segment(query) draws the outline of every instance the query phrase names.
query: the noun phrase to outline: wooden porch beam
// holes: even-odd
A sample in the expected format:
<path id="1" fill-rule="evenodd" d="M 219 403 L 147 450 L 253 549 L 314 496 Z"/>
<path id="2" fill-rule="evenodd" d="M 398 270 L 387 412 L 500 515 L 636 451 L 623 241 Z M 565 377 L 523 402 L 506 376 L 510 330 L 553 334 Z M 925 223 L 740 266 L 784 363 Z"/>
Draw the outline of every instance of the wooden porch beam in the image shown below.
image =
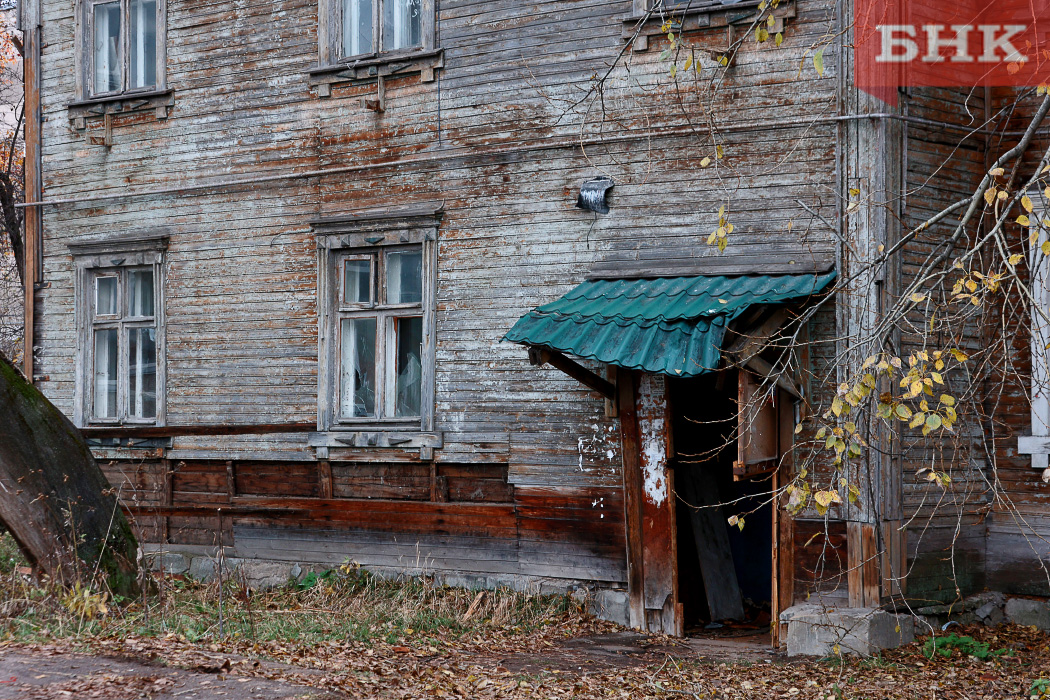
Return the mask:
<path id="1" fill-rule="evenodd" d="M 549 348 L 537 346 L 528 346 L 530 362 L 534 365 L 539 366 L 549 364 L 601 394 L 608 399 L 614 399 L 616 395 L 616 388 L 612 383 L 596 374 L 558 351 Z"/>

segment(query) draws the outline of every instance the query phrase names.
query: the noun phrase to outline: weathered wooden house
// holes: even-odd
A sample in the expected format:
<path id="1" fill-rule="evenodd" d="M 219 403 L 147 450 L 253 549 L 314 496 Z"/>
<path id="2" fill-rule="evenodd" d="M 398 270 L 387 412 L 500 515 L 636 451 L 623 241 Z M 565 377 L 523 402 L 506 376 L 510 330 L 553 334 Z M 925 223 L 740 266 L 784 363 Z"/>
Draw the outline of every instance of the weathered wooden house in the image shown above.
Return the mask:
<path id="1" fill-rule="evenodd" d="M 332 566 L 351 559 L 376 570 L 430 572 L 449 581 L 558 590 L 587 587 L 607 615 L 672 634 L 750 600 L 776 614 L 817 594 L 844 607 L 877 607 L 895 598 L 944 601 L 991 585 L 1019 590 L 1002 510 L 979 487 L 989 459 L 963 455 L 948 500 L 910 467 L 920 453 L 892 449 L 863 461 L 863 498 L 790 516 L 768 494 L 793 479 L 795 423 L 823 406 L 856 349 L 836 340 L 871 329 L 945 227 L 932 226 L 848 296 L 826 294 L 919 222 L 974 190 L 1000 142 L 970 115 L 994 115 L 1008 96 L 991 90 L 912 89 L 892 108 L 853 88 L 847 36 L 830 0 L 671 3 L 655 13 L 645 0 L 269 0 L 22 0 L 28 103 L 27 230 L 32 291 L 27 308 L 27 373 L 86 433 L 151 548 L 207 554 L 220 544 L 238 561 Z M 768 17 L 783 43 L 742 41 L 710 105 L 678 99 L 700 88 L 669 73 L 667 30 L 701 48 L 695 60 L 714 67 L 733 41 Z M 1030 523 L 1047 523 L 1039 472 L 1011 462 L 1017 498 L 1030 504 Z M 764 342 L 808 309 L 800 341 L 785 351 Z M 733 228 L 724 251 L 709 242 L 722 208 Z M 822 45 L 823 76 L 798 65 Z M 897 331 L 892 340 L 901 355 L 922 340 Z M 1017 439 L 999 436 L 1003 459 L 1013 459 Z M 739 513 L 748 527 L 727 525 Z"/>

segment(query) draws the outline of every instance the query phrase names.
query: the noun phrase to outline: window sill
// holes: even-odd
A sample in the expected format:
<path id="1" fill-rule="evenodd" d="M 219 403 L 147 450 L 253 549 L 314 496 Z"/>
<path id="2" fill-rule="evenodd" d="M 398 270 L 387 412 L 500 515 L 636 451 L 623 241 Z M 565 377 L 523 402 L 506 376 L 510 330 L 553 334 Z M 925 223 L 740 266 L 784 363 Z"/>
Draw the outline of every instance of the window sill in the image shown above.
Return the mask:
<path id="1" fill-rule="evenodd" d="M 337 84 L 367 81 L 383 77 L 418 73 L 421 77 L 421 82 L 432 82 L 435 78 L 435 70 L 443 68 L 443 50 L 439 49 L 425 52 L 418 51 L 387 54 L 326 66 L 320 66 L 309 71 L 309 85 L 316 88 L 320 97 L 330 97 L 331 87 Z"/>
<path id="2" fill-rule="evenodd" d="M 174 91 L 170 89 L 162 91 L 118 95 L 99 98 L 95 98 L 74 102 L 67 105 L 68 118 L 75 121 L 77 130 L 85 128 L 85 120 L 91 117 L 121 114 L 140 111 L 154 110 L 157 119 L 167 119 L 170 109 L 174 104 Z"/>
<path id="3" fill-rule="evenodd" d="M 710 27 L 724 27 L 752 21 L 762 0 L 744 0 L 732 5 L 715 4 L 686 10 L 669 9 L 662 14 L 653 13 L 647 21 L 644 14 L 625 17 L 622 23 L 621 36 L 626 42 L 634 38 L 633 51 L 647 51 L 649 37 L 667 35 L 662 29 L 664 21 L 671 17 L 673 29 L 676 33 L 690 32 Z M 795 17 L 795 5 L 793 0 L 784 0 L 770 13 L 782 23 L 783 18 Z M 638 24 L 645 21 L 639 30 Z"/>

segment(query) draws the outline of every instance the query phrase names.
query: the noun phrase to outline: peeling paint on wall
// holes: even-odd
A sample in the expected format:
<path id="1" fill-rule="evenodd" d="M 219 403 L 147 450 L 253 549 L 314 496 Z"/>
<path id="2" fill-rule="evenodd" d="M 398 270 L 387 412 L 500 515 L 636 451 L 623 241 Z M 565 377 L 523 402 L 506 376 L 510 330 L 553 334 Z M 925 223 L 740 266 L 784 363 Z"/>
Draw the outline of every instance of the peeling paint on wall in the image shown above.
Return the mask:
<path id="1" fill-rule="evenodd" d="M 638 420 L 641 444 L 641 462 L 643 478 L 643 488 L 646 500 L 658 506 L 662 505 L 667 498 L 666 470 L 667 456 L 667 432 L 668 428 L 665 414 L 663 383 L 662 379 L 655 379 L 650 375 L 643 374 L 640 382 Z"/>

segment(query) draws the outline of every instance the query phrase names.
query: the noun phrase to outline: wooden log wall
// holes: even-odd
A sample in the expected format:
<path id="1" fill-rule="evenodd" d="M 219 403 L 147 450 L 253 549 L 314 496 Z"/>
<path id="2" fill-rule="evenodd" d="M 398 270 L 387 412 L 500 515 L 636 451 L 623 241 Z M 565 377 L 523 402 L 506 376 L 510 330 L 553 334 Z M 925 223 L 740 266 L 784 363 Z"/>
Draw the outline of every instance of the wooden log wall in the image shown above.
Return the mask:
<path id="1" fill-rule="evenodd" d="M 797 68 L 828 27 L 826 1 L 793 1 L 782 47 L 746 43 L 712 109 L 720 113 L 716 144 L 667 91 L 666 37 L 655 36 L 609 77 L 603 121 L 592 102 L 572 107 L 621 49 L 631 0 L 442 1 L 436 22 L 443 63 L 432 83 L 413 73 L 387 80 L 384 113 L 360 105 L 377 87 L 371 79 L 334 86 L 326 97 L 309 80 L 318 52 L 316 0 L 262 2 L 168 0 L 166 83 L 173 92 L 166 119 L 151 109 L 113 115 L 108 146 L 105 119 L 89 115 L 80 129 L 68 106 L 75 101 L 74 0 L 39 0 L 42 10 L 43 177 L 45 199 L 85 199 L 44 209 L 43 279 L 35 297 L 36 376 L 50 398 L 72 415 L 76 348 L 73 265 L 65 244 L 86 237 L 167 231 L 166 306 L 167 418 L 169 425 L 310 423 L 317 417 L 317 264 L 312 219 L 415 202 L 444 201 L 437 260 L 436 428 L 444 437 L 432 463 L 401 449 L 346 448 L 326 462 L 296 433 L 243 437 L 177 436 L 159 458 L 115 460 L 110 476 L 133 489 L 138 520 L 166 543 L 234 544 L 248 555 L 336 562 L 350 556 L 365 564 L 401 566 L 416 552 L 440 569 L 598 580 L 612 584 L 626 582 L 619 427 L 598 396 L 552 368 L 530 368 L 523 348 L 499 340 L 520 315 L 567 292 L 589 274 L 807 271 L 833 263 L 835 201 L 825 193 L 834 182 L 836 57 L 828 53 L 826 80 Z M 573 208 L 579 184 L 598 173 L 615 178 L 610 215 L 597 216 Z M 722 204 L 728 204 L 736 231 L 724 255 L 705 243 Z M 717 44 L 726 34 L 724 9 L 711 27 L 690 36 Z M 185 194 L 134 194 L 214 183 Z M 699 166 L 719 145 L 726 154 L 714 167 Z M 295 177 L 330 168 L 358 168 L 352 172 Z M 684 79 L 679 87 L 687 101 L 697 87 Z"/>

